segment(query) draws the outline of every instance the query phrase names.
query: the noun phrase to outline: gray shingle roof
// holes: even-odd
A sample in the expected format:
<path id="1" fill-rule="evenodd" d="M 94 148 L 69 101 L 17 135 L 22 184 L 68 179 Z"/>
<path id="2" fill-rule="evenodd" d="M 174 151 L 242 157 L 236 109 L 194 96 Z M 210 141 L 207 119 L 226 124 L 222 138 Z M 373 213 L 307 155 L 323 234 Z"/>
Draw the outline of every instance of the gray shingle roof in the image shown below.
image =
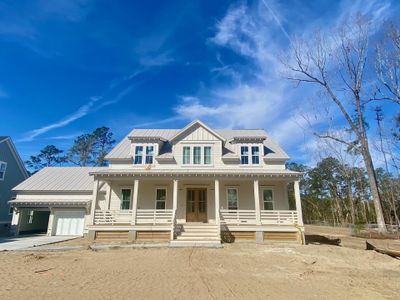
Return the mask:
<path id="1" fill-rule="evenodd" d="M 4 140 L 8 138 L 8 136 L 0 136 L 0 142 L 2 142 Z"/>
<path id="2" fill-rule="evenodd" d="M 48 167 L 41 170 L 18 185 L 12 190 L 17 191 L 50 191 L 54 192 L 63 191 L 74 191 L 89 192 L 93 190 L 93 184 L 94 178 L 88 174 L 91 172 L 100 171 L 108 168 L 102 167 Z"/>

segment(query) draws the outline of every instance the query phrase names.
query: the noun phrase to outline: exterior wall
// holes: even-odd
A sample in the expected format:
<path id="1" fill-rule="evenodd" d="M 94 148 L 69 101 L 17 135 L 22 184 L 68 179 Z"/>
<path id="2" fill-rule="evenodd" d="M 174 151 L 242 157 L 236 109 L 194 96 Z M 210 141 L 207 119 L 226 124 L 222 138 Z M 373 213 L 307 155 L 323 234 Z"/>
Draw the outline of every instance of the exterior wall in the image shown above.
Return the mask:
<path id="1" fill-rule="evenodd" d="M 10 207 L 8 203 L 16 194 L 10 190 L 28 177 L 26 175 L 21 169 L 7 141 L 5 141 L 0 143 L 0 161 L 7 162 L 7 167 L 5 176 L 4 180 L 0 181 L 0 232 L 7 230 L 11 222 L 12 216 L 9 212 L 10 211 Z"/>

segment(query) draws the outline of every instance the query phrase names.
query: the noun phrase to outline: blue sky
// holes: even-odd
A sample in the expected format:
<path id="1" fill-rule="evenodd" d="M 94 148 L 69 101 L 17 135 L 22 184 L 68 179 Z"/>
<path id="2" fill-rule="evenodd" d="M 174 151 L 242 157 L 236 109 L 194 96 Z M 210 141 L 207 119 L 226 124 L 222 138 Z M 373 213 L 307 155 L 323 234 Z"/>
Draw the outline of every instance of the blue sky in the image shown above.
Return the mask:
<path id="1" fill-rule="evenodd" d="M 399 15 L 399 2 L 386 0 L 380 1 L 267 1 L 117 1 L 66 0 L 4 1 L 0 1 L 0 108 L 1 114 L 0 135 L 11 135 L 24 160 L 48 144 L 53 144 L 64 150 L 70 146 L 75 137 L 101 126 L 110 126 L 118 141 L 134 127 L 178 128 L 197 118 L 216 128 L 263 128 L 284 147 L 294 160 L 309 162 L 310 148 L 315 150 L 315 142 L 307 131 L 299 107 L 316 92 L 306 87 L 296 88 L 282 77 L 282 67 L 277 57 L 289 46 L 291 35 L 307 36 L 316 30 L 326 31 L 338 25 L 350 15 L 360 12 L 370 16 L 378 25 Z"/>

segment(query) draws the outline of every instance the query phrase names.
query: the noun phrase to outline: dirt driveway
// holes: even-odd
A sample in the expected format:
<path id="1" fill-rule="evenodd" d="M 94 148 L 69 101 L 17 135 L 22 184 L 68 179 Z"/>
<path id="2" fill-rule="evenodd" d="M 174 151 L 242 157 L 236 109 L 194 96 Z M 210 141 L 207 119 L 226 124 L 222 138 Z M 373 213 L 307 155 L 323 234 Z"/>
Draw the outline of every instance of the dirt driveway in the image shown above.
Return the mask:
<path id="1" fill-rule="evenodd" d="M 400 292 L 400 261 L 375 252 L 327 245 L 274 245 L 244 244 L 237 243 L 221 249 L 118 249 L 97 251 L 85 250 L 62 252 L 18 252 L 0 253 L 0 299 L 41 299 L 45 298 L 62 299 L 234 299 L 379 299 L 397 299 Z"/>

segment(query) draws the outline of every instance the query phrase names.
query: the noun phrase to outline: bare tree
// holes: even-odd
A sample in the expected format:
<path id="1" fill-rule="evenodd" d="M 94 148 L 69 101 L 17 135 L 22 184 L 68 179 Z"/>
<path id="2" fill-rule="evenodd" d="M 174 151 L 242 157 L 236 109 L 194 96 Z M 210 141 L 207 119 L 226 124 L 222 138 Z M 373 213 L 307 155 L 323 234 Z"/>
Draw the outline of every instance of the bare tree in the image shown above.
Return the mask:
<path id="1" fill-rule="evenodd" d="M 320 87 L 333 105 L 337 108 L 347 124 L 346 129 L 354 134 L 355 140 L 344 140 L 333 132 L 326 131 L 322 133 L 315 133 L 318 137 L 333 140 L 347 145 L 349 149 L 353 149 L 360 152 L 365 164 L 379 228 L 380 232 L 386 232 L 386 228 L 377 181 L 369 146 L 364 115 L 365 106 L 371 97 L 364 97 L 369 90 L 365 83 L 369 40 L 369 23 L 359 18 L 352 25 L 345 25 L 332 35 L 327 37 L 318 32 L 311 40 L 303 41 L 298 40 L 293 43 L 290 55 L 284 62 L 290 72 L 288 78 L 298 83 L 310 83 Z"/>

